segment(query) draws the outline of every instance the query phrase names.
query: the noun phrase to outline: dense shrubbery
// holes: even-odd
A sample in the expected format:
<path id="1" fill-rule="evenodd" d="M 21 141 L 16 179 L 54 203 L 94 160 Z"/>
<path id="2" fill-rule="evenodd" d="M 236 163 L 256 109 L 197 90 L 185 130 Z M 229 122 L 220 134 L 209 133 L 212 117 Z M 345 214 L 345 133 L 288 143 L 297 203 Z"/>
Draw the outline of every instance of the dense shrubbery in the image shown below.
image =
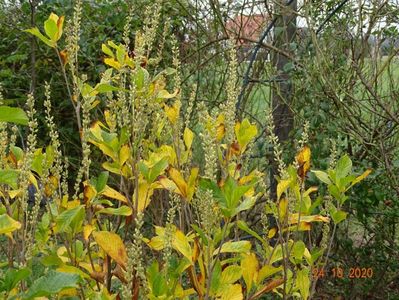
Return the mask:
<path id="1" fill-rule="evenodd" d="M 9 115 L 3 106 L 3 116 L 1 126 L 1 185 L 0 228 L 2 247 L 1 261 L 0 294 L 4 299 L 30 299 L 44 297 L 99 299 L 257 299 L 268 294 L 281 298 L 298 297 L 306 299 L 315 293 L 317 275 L 312 271 L 322 269 L 328 262 L 337 225 L 347 217 L 343 207 L 348 198 L 347 191 L 367 176 L 370 170 L 357 177 L 352 172 L 352 162 L 347 155 L 331 161 L 328 170 L 311 170 L 325 186 L 325 194 L 319 193 L 317 187 L 309 186 L 306 181 L 311 164 L 311 149 L 306 125 L 299 143 L 298 152 L 292 164 L 287 166 L 283 161 L 278 139 L 274 134 L 272 117 L 268 117 L 268 140 L 273 146 L 279 173 L 276 199 L 268 199 L 266 187 L 267 175 L 251 166 L 251 152 L 259 132 L 256 126 L 247 119 L 237 122 L 235 116 L 237 65 L 234 48 L 231 44 L 226 99 L 223 104 L 209 111 L 204 103 L 200 103 L 193 112 L 195 89 L 183 110 L 181 72 L 177 48 L 173 46 L 173 67 L 159 71 L 159 56 L 153 56 L 153 47 L 158 25 L 159 6 L 155 5 L 141 32 L 136 33 L 134 52 L 129 50 L 129 26 L 125 26 L 123 45 L 109 41 L 101 45 L 105 70 L 96 79 L 80 73 L 77 62 L 80 16 L 76 8 L 68 34 L 63 36 L 63 18 L 52 13 L 42 28 L 27 29 L 56 53 L 79 130 L 82 160 L 73 188 L 68 183 L 68 161 L 64 160 L 57 126 L 52 115 L 52 107 L 51 84 L 44 83 L 46 97 L 43 107 L 37 107 L 34 96 L 29 94 L 27 104 L 27 116 L 21 110 Z M 38 148 L 38 112 L 45 116 L 49 145 Z M 249 226 L 246 213 L 263 200 L 261 225 Z M 11 123 L 28 125 L 25 150 L 18 146 L 16 132 Z M 32 184 L 35 188 L 34 203 L 29 202 L 28 189 Z M 315 240 L 311 234 L 316 227 L 322 228 L 320 238 Z M 65 50 L 58 46 L 65 37 Z M 191 118 L 197 118 L 199 123 L 193 126 Z"/>

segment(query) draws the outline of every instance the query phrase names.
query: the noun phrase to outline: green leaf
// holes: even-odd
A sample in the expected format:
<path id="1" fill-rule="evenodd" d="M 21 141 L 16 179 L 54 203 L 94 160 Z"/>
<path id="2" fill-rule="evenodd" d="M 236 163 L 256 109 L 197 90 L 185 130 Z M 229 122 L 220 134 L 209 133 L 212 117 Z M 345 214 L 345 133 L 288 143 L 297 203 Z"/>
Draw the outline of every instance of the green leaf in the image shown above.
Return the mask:
<path id="1" fill-rule="evenodd" d="M 305 248 L 306 248 L 304 242 L 300 240 L 296 242 L 295 243 L 293 247 L 292 252 L 292 253 L 295 259 L 299 261 L 301 261 L 304 254 Z"/>
<path id="2" fill-rule="evenodd" d="M 114 55 L 111 49 L 107 46 L 104 44 L 102 44 L 102 49 L 103 53 L 104 53 L 113 58 L 114 58 Z"/>
<path id="3" fill-rule="evenodd" d="M 313 172 L 319 180 L 329 185 L 333 184 L 332 183 L 327 173 L 326 173 L 322 171 L 315 170 L 311 170 L 312 174 Z"/>
<path id="4" fill-rule="evenodd" d="M 246 222 L 242 221 L 243 220 L 238 220 L 237 222 L 237 226 L 242 230 L 253 236 L 259 240 L 259 241 L 263 243 L 264 241 L 254 230 L 250 229 Z"/>
<path id="5" fill-rule="evenodd" d="M 31 273 L 30 269 L 26 268 L 25 268 L 18 270 L 12 269 L 8 269 L 6 273 L 5 272 L 4 280 L 2 285 L 0 285 L 0 292 L 3 291 L 10 291 L 14 288 L 15 288 L 18 283 L 23 280 L 27 278 Z"/>
<path id="6" fill-rule="evenodd" d="M 28 125 L 29 120 L 26 114 L 22 109 L 14 107 L 4 106 L 0 106 L 0 122 L 9 122 L 22 125 Z"/>
<path id="7" fill-rule="evenodd" d="M 96 188 L 97 193 L 101 193 L 104 189 L 107 183 L 109 175 L 109 172 L 105 171 L 103 171 L 98 177 L 97 181 L 95 186 Z"/>
<path id="8" fill-rule="evenodd" d="M 229 209 L 235 209 L 237 206 L 241 197 L 253 186 L 251 185 L 238 186 L 234 179 L 233 178 L 229 176 L 224 185 L 222 188 L 226 201 L 226 207 Z"/>
<path id="9" fill-rule="evenodd" d="M 51 40 L 46 37 L 41 33 L 37 27 L 34 27 L 34 28 L 23 30 L 26 32 L 30 33 L 35 36 L 37 37 L 46 44 L 51 47 L 54 48 L 56 44 Z"/>
<path id="10" fill-rule="evenodd" d="M 302 269 L 297 271 L 296 286 L 299 288 L 302 298 L 306 300 L 309 296 L 310 282 L 308 272 L 309 274 L 309 270 L 305 268 Z"/>
<path id="11" fill-rule="evenodd" d="M 337 224 L 341 222 L 346 219 L 347 215 L 347 213 L 343 211 L 338 210 L 336 211 L 335 212 L 331 214 L 331 216 L 335 224 Z"/>
<path id="12" fill-rule="evenodd" d="M 23 299 L 33 299 L 36 297 L 50 296 L 54 296 L 58 293 L 65 289 L 72 288 L 78 288 L 78 284 L 80 281 L 80 277 L 78 274 L 64 273 L 60 272 L 50 271 L 49 273 L 41 277 L 35 281 L 25 295 L 24 295 Z"/>
<path id="13" fill-rule="evenodd" d="M 44 23 L 44 27 L 46 35 L 50 38 L 51 41 L 55 43 L 57 40 L 58 33 L 58 29 L 57 25 L 55 21 L 51 19 L 47 19 Z"/>
<path id="14" fill-rule="evenodd" d="M 56 219 L 56 222 L 58 229 L 59 232 L 69 232 L 76 233 L 80 228 L 83 222 L 83 221 L 85 214 L 84 205 L 80 205 L 74 208 L 70 209 L 69 209 L 60 214 Z"/>
<path id="15" fill-rule="evenodd" d="M 17 180 L 18 182 L 18 171 L 10 169 L 5 169 L 7 170 L 0 170 L 0 183 L 3 184 L 7 184 L 14 189 L 17 189 L 18 187 Z"/>
<path id="16" fill-rule="evenodd" d="M 351 171 L 352 167 L 352 162 L 349 157 L 348 155 L 343 155 L 345 156 L 341 157 L 337 163 L 336 168 L 336 178 L 337 180 L 343 178 L 348 175 Z"/>
<path id="17" fill-rule="evenodd" d="M 168 161 L 167 158 L 164 158 L 159 161 L 152 167 L 150 168 L 149 175 L 149 183 L 150 183 L 154 182 L 156 178 L 160 175 L 161 175 L 168 165 Z"/>
<path id="18" fill-rule="evenodd" d="M 117 91 L 120 89 L 117 87 L 113 86 L 108 83 L 100 83 L 96 85 L 95 90 L 97 90 L 98 93 L 103 93 L 115 91 Z"/>

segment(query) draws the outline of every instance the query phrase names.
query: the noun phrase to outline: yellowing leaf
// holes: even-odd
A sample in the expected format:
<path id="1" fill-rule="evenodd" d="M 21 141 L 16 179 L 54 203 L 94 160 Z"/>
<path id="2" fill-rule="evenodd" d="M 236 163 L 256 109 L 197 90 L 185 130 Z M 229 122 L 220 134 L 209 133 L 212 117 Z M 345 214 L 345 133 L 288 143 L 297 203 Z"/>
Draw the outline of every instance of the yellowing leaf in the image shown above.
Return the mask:
<path id="1" fill-rule="evenodd" d="M 251 253 L 247 254 L 243 254 L 242 257 L 241 263 L 242 275 L 244 279 L 247 289 L 247 291 L 250 291 L 252 286 L 252 282 L 256 282 L 256 277 L 258 272 L 259 266 L 259 264 L 255 254 L 254 253 Z"/>
<path id="2" fill-rule="evenodd" d="M 92 234 L 96 242 L 105 252 L 108 255 L 118 263 L 122 268 L 126 270 L 127 256 L 126 250 L 122 240 L 118 234 L 106 231 L 101 231 L 97 232 L 95 230 Z"/>
<path id="3" fill-rule="evenodd" d="M 364 172 L 364 173 L 357 177 L 352 181 L 351 186 L 352 186 L 358 183 L 366 178 L 372 171 L 373 170 L 369 169 Z"/>
<path id="4" fill-rule="evenodd" d="M 277 200 L 280 200 L 281 195 L 286 191 L 291 183 L 291 179 L 286 179 L 278 182 L 277 187 Z"/>
<path id="5" fill-rule="evenodd" d="M 243 299 L 242 288 L 240 284 L 235 284 L 233 285 L 229 285 L 225 287 L 220 295 L 220 300 L 241 300 Z"/>
<path id="6" fill-rule="evenodd" d="M 251 243 L 248 241 L 235 241 L 237 242 L 227 241 L 229 242 L 225 242 L 222 246 L 220 252 L 223 253 L 244 253 L 249 252 L 249 251 L 251 248 Z M 213 254 L 215 255 L 216 254 L 220 251 L 217 249 L 218 250 L 215 250 Z"/>
<path id="7" fill-rule="evenodd" d="M 114 189 L 106 185 L 104 189 L 101 194 L 104 196 L 126 203 L 128 203 L 128 201 L 126 197 Z"/>
<path id="8" fill-rule="evenodd" d="M 21 228 L 21 223 L 13 219 L 9 216 L 7 214 L 4 214 L 0 215 L 0 234 L 8 234 L 12 232 Z"/>
<path id="9" fill-rule="evenodd" d="M 248 119 L 244 119 L 241 123 L 237 122 L 235 126 L 235 132 L 237 139 L 238 142 L 240 146 L 240 152 L 243 153 L 250 142 L 257 134 L 257 128 L 255 125 L 251 125 Z"/>
<path id="10" fill-rule="evenodd" d="M 172 243 L 173 247 L 178 251 L 184 256 L 191 261 L 193 255 L 191 246 L 190 246 L 188 238 L 187 238 L 183 232 L 177 229 L 176 230 Z"/>
<path id="11" fill-rule="evenodd" d="M 309 147 L 305 145 L 296 156 L 296 160 L 299 166 L 298 169 L 298 175 L 301 177 L 302 181 L 303 181 L 306 175 L 310 168 L 310 165 L 311 151 Z"/>
<path id="12" fill-rule="evenodd" d="M 177 88 L 173 93 L 169 93 L 167 90 L 163 89 L 158 92 L 157 98 L 160 99 L 168 99 L 176 97 L 179 92 L 179 91 Z"/>
<path id="13" fill-rule="evenodd" d="M 192 131 L 188 128 L 186 127 L 184 131 L 183 137 L 185 145 L 188 151 L 189 149 L 190 151 L 194 136 L 194 135 Z"/>

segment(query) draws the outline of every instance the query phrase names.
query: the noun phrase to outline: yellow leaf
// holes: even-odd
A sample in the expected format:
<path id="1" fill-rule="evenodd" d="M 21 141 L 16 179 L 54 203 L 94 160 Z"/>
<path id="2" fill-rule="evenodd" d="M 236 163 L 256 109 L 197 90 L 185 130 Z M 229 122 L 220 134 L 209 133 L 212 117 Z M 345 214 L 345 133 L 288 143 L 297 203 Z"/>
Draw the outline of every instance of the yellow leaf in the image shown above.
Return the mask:
<path id="1" fill-rule="evenodd" d="M 279 219 L 284 220 L 287 212 L 288 204 L 288 199 L 286 198 L 284 198 L 280 200 L 279 205 Z"/>
<path id="2" fill-rule="evenodd" d="M 97 232 L 95 230 L 92 234 L 96 242 L 104 251 L 110 257 L 126 271 L 127 255 L 126 250 L 122 240 L 118 234 L 111 232 L 105 231 L 101 231 Z"/>
<path id="3" fill-rule="evenodd" d="M 191 168 L 190 176 L 188 181 L 187 194 L 187 201 L 189 202 L 191 201 L 195 191 L 196 183 L 197 175 L 198 177 L 199 168 L 193 168 L 192 170 Z"/>
<path id="4" fill-rule="evenodd" d="M 125 145 L 121 147 L 119 155 L 119 163 L 121 166 L 127 161 L 130 156 L 130 149 L 128 145 Z"/>
<path id="5" fill-rule="evenodd" d="M 118 70 L 121 68 L 121 64 L 116 60 L 113 58 L 104 58 L 104 62 L 105 64 L 110 66 Z"/>
<path id="6" fill-rule="evenodd" d="M 277 231 L 277 228 L 274 227 L 272 228 L 268 231 L 268 233 L 267 237 L 270 239 L 274 237 Z"/>
<path id="7" fill-rule="evenodd" d="M 299 166 L 298 169 L 298 175 L 301 177 L 302 181 L 303 181 L 306 175 L 310 168 L 310 165 L 311 151 L 309 147 L 305 145 L 296 156 L 296 160 Z"/>
<path id="8" fill-rule="evenodd" d="M 252 284 L 254 282 L 256 282 L 256 277 L 258 272 L 259 266 L 259 264 L 255 254 L 254 253 L 250 253 L 248 254 L 243 254 L 242 257 L 243 257 L 241 261 L 242 275 L 244 279 L 247 288 L 247 292 L 251 290 Z"/>
<path id="9" fill-rule="evenodd" d="M 128 201 L 126 197 L 114 189 L 106 185 L 104 189 L 101 194 L 102 195 L 110 198 L 113 199 L 126 203 L 128 203 Z"/>
<path id="10" fill-rule="evenodd" d="M 354 179 L 356 180 L 353 180 L 350 187 L 358 183 L 366 178 L 372 171 L 372 169 L 369 169 L 364 172 L 364 173 L 359 176 Z"/>
<path id="11" fill-rule="evenodd" d="M 184 131 L 183 137 L 185 145 L 187 149 L 188 150 L 192 149 L 191 148 L 194 136 L 193 132 L 188 128 L 186 127 Z"/>
<path id="12" fill-rule="evenodd" d="M 150 184 L 145 180 L 141 177 L 140 177 L 139 181 L 138 198 L 138 202 L 136 205 L 136 194 L 133 195 L 134 199 L 133 197 L 134 202 L 133 206 L 134 210 L 137 206 L 138 211 L 141 212 L 150 204 L 150 197 L 152 196 L 154 189 L 153 189 L 151 184 Z"/>
<path id="13" fill-rule="evenodd" d="M 93 231 L 94 230 L 94 226 L 89 224 L 88 224 L 83 227 L 83 236 L 86 241 L 88 241 L 90 235 Z"/>
<path id="14" fill-rule="evenodd" d="M 300 216 L 300 220 L 301 224 L 303 222 L 309 223 L 310 222 L 322 222 L 329 223 L 330 221 L 331 220 L 327 217 L 319 215 L 314 215 L 306 216 L 302 215 Z M 292 224 L 297 224 L 298 222 L 299 214 L 297 213 L 293 214 L 290 217 L 289 223 Z"/>
<path id="15" fill-rule="evenodd" d="M 85 203 L 90 203 L 94 198 L 97 194 L 95 188 L 86 182 L 84 182 L 84 186 L 83 197 Z"/>
<path id="16" fill-rule="evenodd" d="M 169 106 L 165 104 L 164 108 L 167 116 L 171 124 L 175 125 L 179 116 L 181 104 L 180 101 L 175 101 L 174 105 L 170 107 Z"/>

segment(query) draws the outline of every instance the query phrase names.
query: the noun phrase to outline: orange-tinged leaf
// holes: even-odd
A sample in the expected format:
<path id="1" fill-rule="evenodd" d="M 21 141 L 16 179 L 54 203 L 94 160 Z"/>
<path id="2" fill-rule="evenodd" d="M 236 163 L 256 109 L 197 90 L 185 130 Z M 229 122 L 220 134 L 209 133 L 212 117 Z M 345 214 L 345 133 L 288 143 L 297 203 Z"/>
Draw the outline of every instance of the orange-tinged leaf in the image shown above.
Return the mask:
<path id="1" fill-rule="evenodd" d="M 296 160 L 299 166 L 298 169 L 298 174 L 302 180 L 303 181 L 306 175 L 310 168 L 311 151 L 309 147 L 306 145 L 305 145 L 296 156 Z"/>
<path id="2" fill-rule="evenodd" d="M 57 39 L 58 41 L 61 37 L 63 32 L 63 25 L 65 17 L 64 16 L 60 16 L 62 17 L 59 17 L 56 23 L 57 24 L 58 32 Z"/>
<path id="3" fill-rule="evenodd" d="M 60 55 L 62 62 L 64 66 L 68 63 L 68 54 L 67 50 L 62 50 L 61 52 L 60 50 Z"/>
<path id="4" fill-rule="evenodd" d="M 308 216 L 302 215 L 300 217 L 300 222 L 322 222 L 329 223 L 330 221 L 331 220 L 327 217 L 319 215 L 312 215 Z M 299 214 L 297 213 L 295 213 L 290 216 L 289 224 L 297 224 L 298 222 Z"/>
<path id="5" fill-rule="evenodd" d="M 284 283 L 284 279 L 283 279 L 279 278 L 281 279 L 276 279 L 270 282 L 262 288 L 250 298 L 248 299 L 251 300 L 256 299 L 260 297 L 262 295 L 271 291 Z"/>
<path id="6" fill-rule="evenodd" d="M 105 253 L 113 259 L 118 264 L 124 269 L 126 270 L 127 256 L 126 250 L 122 240 L 118 234 L 112 232 L 104 231 L 97 231 L 99 232 L 94 231 L 92 234 L 95 240 L 99 246 L 103 249 Z"/>
<path id="7" fill-rule="evenodd" d="M 96 195 L 97 193 L 95 189 L 95 188 L 90 185 L 86 185 L 84 188 L 83 197 L 84 195 L 84 203 L 90 203 Z"/>
<path id="8" fill-rule="evenodd" d="M 185 198 L 187 198 L 187 192 L 188 188 L 187 184 L 184 179 L 182 175 L 177 169 L 171 168 L 170 167 L 169 174 L 170 177 L 176 185 L 177 186 L 177 190 L 175 192 L 181 195 Z"/>
<path id="9" fill-rule="evenodd" d="M 126 203 L 128 203 L 128 201 L 126 197 L 114 189 L 106 185 L 104 189 L 101 194 L 102 195 L 110 198 L 113 199 Z"/>

